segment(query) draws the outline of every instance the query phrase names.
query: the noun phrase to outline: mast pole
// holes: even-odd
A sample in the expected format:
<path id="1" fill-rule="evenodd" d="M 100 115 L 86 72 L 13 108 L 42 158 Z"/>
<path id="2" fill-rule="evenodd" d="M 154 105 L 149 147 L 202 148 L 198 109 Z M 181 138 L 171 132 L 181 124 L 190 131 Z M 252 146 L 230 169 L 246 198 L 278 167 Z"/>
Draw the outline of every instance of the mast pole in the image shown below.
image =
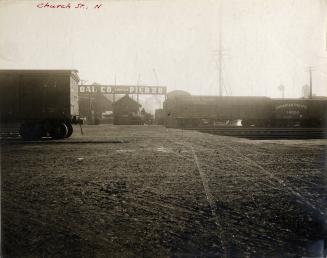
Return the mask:
<path id="1" fill-rule="evenodd" d="M 221 96 L 223 95 L 222 88 L 222 0 L 219 0 L 219 10 L 218 14 L 219 16 L 219 44 L 218 57 L 219 75 L 219 96 Z"/>

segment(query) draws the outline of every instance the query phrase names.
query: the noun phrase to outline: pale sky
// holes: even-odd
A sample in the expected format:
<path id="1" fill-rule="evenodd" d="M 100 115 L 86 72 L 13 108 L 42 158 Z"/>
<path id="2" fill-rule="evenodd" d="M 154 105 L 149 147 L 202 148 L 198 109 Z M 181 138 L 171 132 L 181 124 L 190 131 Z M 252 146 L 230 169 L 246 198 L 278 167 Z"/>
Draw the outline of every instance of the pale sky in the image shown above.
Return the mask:
<path id="1" fill-rule="evenodd" d="M 163 85 L 167 86 L 169 91 L 176 89 L 188 91 L 193 94 L 213 95 L 218 93 L 218 80 L 219 18 L 219 0 L 142 0 L 106 1 L 26 1 L 0 0 L 0 69 L 77 69 L 81 78 L 89 83 L 116 84 L 124 84 Z M 308 67 L 313 66 L 313 94 L 327 96 L 327 51 L 326 46 L 327 28 L 327 0 L 222 0 L 222 21 L 223 67 L 224 95 L 257 95 L 275 97 L 281 97 L 281 92 L 277 89 L 280 84 L 285 85 L 285 97 L 301 97 L 302 86 L 309 83 Z M 72 8 L 78 3 L 84 3 L 89 9 L 61 9 L 37 8 L 37 4 L 48 3 L 53 4 L 71 4 Z M 97 4 L 103 4 L 98 10 L 92 7 Z"/>

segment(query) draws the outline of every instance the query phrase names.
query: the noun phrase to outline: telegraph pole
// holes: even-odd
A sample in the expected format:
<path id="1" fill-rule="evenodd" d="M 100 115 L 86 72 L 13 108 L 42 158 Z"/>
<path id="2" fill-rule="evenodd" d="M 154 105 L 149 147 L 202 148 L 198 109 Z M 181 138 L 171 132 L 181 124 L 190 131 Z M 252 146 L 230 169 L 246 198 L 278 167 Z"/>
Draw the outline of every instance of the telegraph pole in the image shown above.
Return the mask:
<path id="1" fill-rule="evenodd" d="M 153 68 L 153 72 L 156 80 L 156 85 L 158 88 L 159 83 L 158 76 L 155 68 Z M 160 109 L 161 107 L 161 97 L 159 97 L 160 99 L 159 98 Z M 158 102 L 158 99 L 157 94 L 155 97 Z"/>
<path id="2" fill-rule="evenodd" d="M 282 99 L 284 99 L 285 95 L 285 89 L 284 85 L 281 84 L 278 88 L 281 92 L 282 94 Z"/>
<path id="3" fill-rule="evenodd" d="M 137 88 L 137 102 L 139 105 L 139 90 L 140 76 L 140 72 L 138 75 Z"/>
<path id="4" fill-rule="evenodd" d="M 310 65 L 309 70 L 309 98 L 312 99 L 312 68 Z"/>
<path id="5" fill-rule="evenodd" d="M 116 117 L 115 112 L 115 93 L 117 84 L 116 79 L 116 74 L 115 72 L 114 77 L 115 87 L 113 89 L 113 93 L 112 91 L 113 95 L 112 109 L 113 119 L 113 124 L 115 124 Z"/>
<path id="6" fill-rule="evenodd" d="M 222 90 L 222 0 L 219 0 L 219 14 L 218 12 L 219 18 L 219 50 L 218 57 L 219 75 L 219 96 L 221 96 L 223 95 Z"/>
<path id="7" fill-rule="evenodd" d="M 88 95 L 88 116 L 87 120 L 89 120 L 86 122 L 91 123 L 90 121 L 93 119 L 91 119 L 92 115 L 92 113 L 91 109 L 92 111 L 91 97 L 91 93 L 89 90 Z M 86 81 L 87 83 L 87 80 L 80 80 L 82 87 Z"/>

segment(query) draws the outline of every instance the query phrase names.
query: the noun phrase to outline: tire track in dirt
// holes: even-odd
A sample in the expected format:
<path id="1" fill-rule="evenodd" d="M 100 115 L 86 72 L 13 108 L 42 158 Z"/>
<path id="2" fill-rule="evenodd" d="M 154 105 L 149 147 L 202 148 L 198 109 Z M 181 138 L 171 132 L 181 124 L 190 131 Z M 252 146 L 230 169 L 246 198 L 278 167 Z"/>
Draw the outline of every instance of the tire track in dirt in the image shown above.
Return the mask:
<path id="1" fill-rule="evenodd" d="M 219 142 L 220 147 L 224 148 L 218 148 L 223 155 L 225 159 L 231 161 L 228 163 L 232 164 L 237 165 L 241 168 L 245 168 L 249 172 L 253 171 L 253 168 L 257 168 L 255 172 L 259 172 L 263 173 L 264 177 L 256 175 L 252 172 L 253 176 L 251 176 L 242 169 L 238 169 L 238 170 L 235 176 L 244 179 L 241 175 L 245 175 L 247 179 L 252 179 L 253 185 L 260 189 L 266 189 L 269 185 L 270 190 L 277 191 L 283 189 L 288 193 L 295 197 L 296 199 L 301 201 L 300 203 L 304 204 L 305 208 L 313 209 L 316 216 L 318 212 L 319 220 L 323 219 L 324 220 L 323 224 L 326 225 L 326 220 L 325 213 L 318 208 L 301 194 L 299 188 L 293 188 L 286 184 L 284 180 L 275 175 L 256 162 L 234 148 L 222 142 Z M 210 168 L 217 170 L 217 166 L 213 165 L 210 161 L 210 157 L 205 156 L 205 164 L 203 164 L 203 167 Z M 172 143 L 188 148 L 186 144 L 179 141 L 176 141 Z M 205 144 L 204 148 L 209 150 L 208 147 L 208 143 L 203 143 L 201 142 L 199 147 Z M 179 156 L 184 156 L 184 158 L 189 159 L 189 157 L 182 155 L 178 152 Z M 205 180 L 209 186 L 208 179 Z M 193 140 L 193 143 L 196 144 L 196 141 Z M 260 230 L 257 232 L 261 234 Z M 192 151 L 194 153 L 194 147 Z M 253 202 L 255 201 L 253 198 Z"/>
<path id="2" fill-rule="evenodd" d="M 201 182 L 203 190 L 210 207 L 210 211 L 214 221 L 213 221 L 218 230 L 217 229 L 218 234 L 217 235 L 220 243 L 219 243 L 222 249 L 223 257 L 227 257 L 227 250 L 226 245 L 224 239 L 224 234 L 222 226 L 220 222 L 220 219 L 217 212 L 218 210 L 216 203 L 209 187 L 208 180 L 200 165 L 200 163 L 193 146 L 188 144 L 182 143 L 177 143 L 192 151 L 191 152 L 192 156 L 188 156 L 181 154 L 181 150 L 178 152 L 174 151 L 170 148 L 165 148 L 162 146 L 157 147 L 158 150 L 165 150 L 164 152 L 168 153 L 173 154 L 178 157 L 194 163 L 200 177 Z M 169 143 L 176 145 L 176 141 L 169 139 Z M 204 165 L 205 167 L 209 167 L 213 168 L 215 167 L 205 164 Z"/>
<path id="3" fill-rule="evenodd" d="M 212 194 L 209 187 L 208 183 L 208 179 L 203 171 L 200 166 L 198 158 L 192 145 L 191 147 L 190 145 L 196 166 L 200 176 L 205 194 L 211 209 L 211 212 L 213 216 L 216 227 L 217 225 L 218 231 L 218 235 L 224 256 L 224 257 L 228 256 L 226 254 L 226 245 L 224 239 L 224 232 L 221 224 L 217 214 L 217 207 Z"/>
<path id="4" fill-rule="evenodd" d="M 304 197 L 300 192 L 299 189 L 291 187 L 284 182 L 284 180 L 282 180 L 253 160 L 247 157 L 234 148 L 230 146 L 225 145 L 225 147 L 231 150 L 239 156 L 243 158 L 242 160 L 243 160 L 250 166 L 254 166 L 258 168 L 263 173 L 273 180 L 287 191 L 297 198 L 304 204 L 316 212 L 323 216 L 326 216 L 325 212 L 324 212 L 318 208 Z M 327 223 L 327 219 L 325 217 L 325 223 Z"/>

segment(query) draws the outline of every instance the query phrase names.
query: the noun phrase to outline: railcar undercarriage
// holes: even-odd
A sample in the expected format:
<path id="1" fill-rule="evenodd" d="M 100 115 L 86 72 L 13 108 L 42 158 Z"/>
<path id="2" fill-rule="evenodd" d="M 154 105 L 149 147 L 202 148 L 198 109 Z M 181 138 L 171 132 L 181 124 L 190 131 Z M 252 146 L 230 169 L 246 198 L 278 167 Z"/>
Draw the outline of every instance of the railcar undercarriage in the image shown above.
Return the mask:
<path id="1" fill-rule="evenodd" d="M 32 121 L 25 122 L 21 124 L 19 132 L 23 139 L 26 140 L 39 140 L 43 137 L 50 137 L 53 139 L 61 139 L 68 138 L 72 135 L 73 131 L 73 129 L 71 121 L 67 120 L 51 120 L 47 121 L 36 121 L 30 122 Z"/>

